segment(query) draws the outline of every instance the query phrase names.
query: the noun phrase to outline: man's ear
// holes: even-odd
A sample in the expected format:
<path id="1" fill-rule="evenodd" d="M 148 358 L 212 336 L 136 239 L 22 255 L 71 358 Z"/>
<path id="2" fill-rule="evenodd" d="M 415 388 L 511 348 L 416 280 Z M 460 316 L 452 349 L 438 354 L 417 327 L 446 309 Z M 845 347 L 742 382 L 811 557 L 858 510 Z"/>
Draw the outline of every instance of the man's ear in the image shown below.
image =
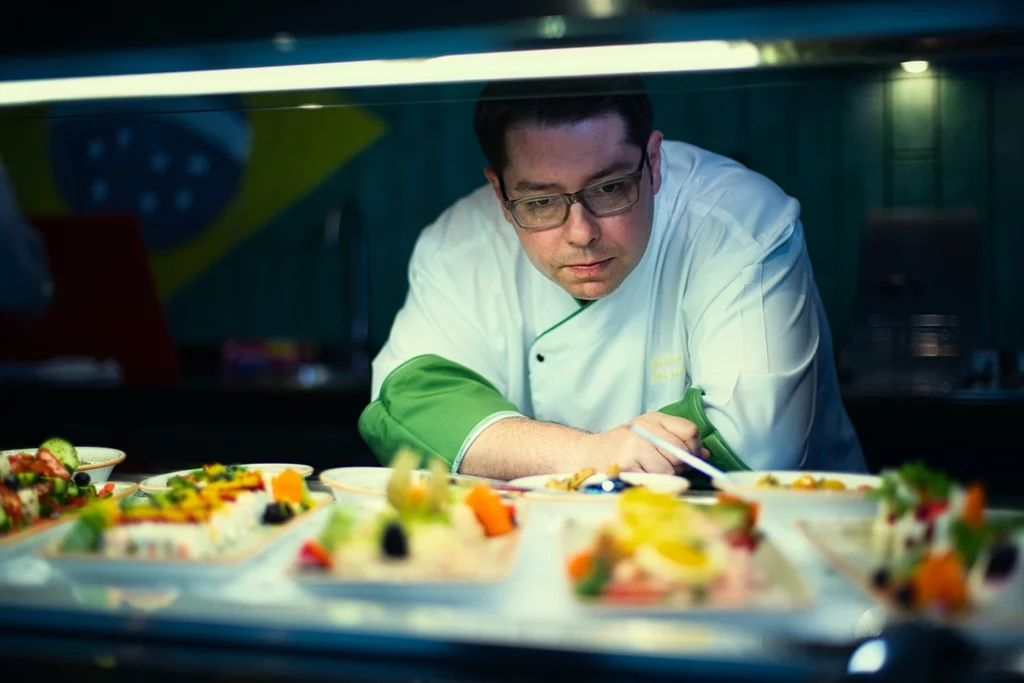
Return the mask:
<path id="1" fill-rule="evenodd" d="M 493 168 L 487 167 L 484 172 L 492 187 L 492 189 L 507 222 L 514 225 L 511 215 L 505 207 L 505 200 L 503 195 L 499 178 Z"/>
<path id="2" fill-rule="evenodd" d="M 647 150 L 652 182 L 652 186 L 653 194 L 657 194 L 660 189 L 662 180 L 661 173 L 661 154 L 663 138 L 663 134 L 659 131 L 655 129 L 652 133 L 648 141 Z"/>

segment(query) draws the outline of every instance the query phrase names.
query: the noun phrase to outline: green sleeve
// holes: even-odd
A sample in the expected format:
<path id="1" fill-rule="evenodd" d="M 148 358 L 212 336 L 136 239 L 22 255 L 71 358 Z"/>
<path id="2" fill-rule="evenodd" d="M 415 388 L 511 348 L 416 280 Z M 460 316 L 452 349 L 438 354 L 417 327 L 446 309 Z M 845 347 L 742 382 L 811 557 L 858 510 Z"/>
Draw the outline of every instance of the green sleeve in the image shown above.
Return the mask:
<path id="1" fill-rule="evenodd" d="M 401 447 L 409 447 L 424 458 L 439 457 L 446 461 L 452 470 L 456 471 L 466 448 L 488 418 L 500 415 L 519 414 L 518 408 L 510 402 L 484 377 L 465 367 L 435 355 L 423 355 L 412 358 L 391 372 L 383 382 L 379 397 L 364 410 L 359 419 L 360 434 L 382 464 L 387 465 Z"/>
<path id="2" fill-rule="evenodd" d="M 732 450 L 724 440 L 721 435 L 708 419 L 704 410 L 702 397 L 704 392 L 701 388 L 691 387 L 685 394 L 682 400 L 662 408 L 658 412 L 686 419 L 694 423 L 698 428 L 704 447 L 708 449 L 711 455 L 710 462 L 718 468 L 724 471 L 751 470 Z M 687 476 L 696 484 L 698 480 L 707 479 L 701 473 L 688 473 Z"/>

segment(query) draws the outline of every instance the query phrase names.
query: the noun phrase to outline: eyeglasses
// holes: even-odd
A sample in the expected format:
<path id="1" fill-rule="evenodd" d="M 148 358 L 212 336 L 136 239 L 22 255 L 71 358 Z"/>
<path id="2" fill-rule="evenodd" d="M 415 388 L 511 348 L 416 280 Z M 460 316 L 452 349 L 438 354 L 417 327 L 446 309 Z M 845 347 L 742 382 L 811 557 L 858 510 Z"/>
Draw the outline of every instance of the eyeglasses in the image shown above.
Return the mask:
<path id="1" fill-rule="evenodd" d="M 519 227 L 528 230 L 550 229 L 563 225 L 568 219 L 572 204 L 579 203 L 594 216 L 603 217 L 623 212 L 637 203 L 639 199 L 639 182 L 648 159 L 645 148 L 638 169 L 631 174 L 589 185 L 574 193 L 554 193 L 509 200 L 502 179 L 500 183 L 505 205 Z"/>

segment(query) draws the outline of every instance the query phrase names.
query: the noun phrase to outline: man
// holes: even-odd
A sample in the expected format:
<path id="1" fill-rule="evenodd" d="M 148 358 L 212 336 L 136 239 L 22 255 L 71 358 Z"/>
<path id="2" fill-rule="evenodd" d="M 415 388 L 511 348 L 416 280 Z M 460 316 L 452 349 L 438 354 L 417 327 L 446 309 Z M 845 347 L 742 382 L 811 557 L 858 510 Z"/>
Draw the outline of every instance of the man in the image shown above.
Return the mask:
<path id="1" fill-rule="evenodd" d="M 27 317 L 35 317 L 45 312 L 51 302 L 53 290 L 45 248 L 39 235 L 23 218 L 15 200 L 14 192 L 4 165 L 0 160 L 0 311 Z"/>
<path id="2" fill-rule="evenodd" d="M 456 203 L 419 237 L 409 267 L 410 292 L 385 346 L 373 363 L 373 401 L 360 418 L 360 433 L 384 463 L 403 445 L 446 459 L 454 472 L 506 479 L 531 474 L 565 472 L 588 466 L 665 473 L 680 472 L 679 461 L 636 436 L 627 426 L 632 422 L 724 468 L 865 470 L 862 452 L 839 397 L 830 333 L 806 252 L 798 204 L 767 179 L 730 160 L 683 143 L 666 141 L 653 127 L 651 105 L 638 78 L 611 78 L 582 81 L 493 84 L 484 89 L 477 106 L 475 129 L 486 159 L 488 185 Z"/>

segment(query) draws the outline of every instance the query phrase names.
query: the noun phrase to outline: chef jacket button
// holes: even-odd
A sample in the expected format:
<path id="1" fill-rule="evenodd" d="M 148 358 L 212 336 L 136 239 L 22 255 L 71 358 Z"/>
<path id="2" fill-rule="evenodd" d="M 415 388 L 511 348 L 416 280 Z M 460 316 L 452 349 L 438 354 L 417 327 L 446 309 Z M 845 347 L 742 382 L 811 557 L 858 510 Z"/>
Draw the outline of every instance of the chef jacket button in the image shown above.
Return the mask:
<path id="1" fill-rule="evenodd" d="M 538 362 L 542 362 L 544 361 L 544 357 L 542 354 L 538 353 L 535 357 Z"/>

